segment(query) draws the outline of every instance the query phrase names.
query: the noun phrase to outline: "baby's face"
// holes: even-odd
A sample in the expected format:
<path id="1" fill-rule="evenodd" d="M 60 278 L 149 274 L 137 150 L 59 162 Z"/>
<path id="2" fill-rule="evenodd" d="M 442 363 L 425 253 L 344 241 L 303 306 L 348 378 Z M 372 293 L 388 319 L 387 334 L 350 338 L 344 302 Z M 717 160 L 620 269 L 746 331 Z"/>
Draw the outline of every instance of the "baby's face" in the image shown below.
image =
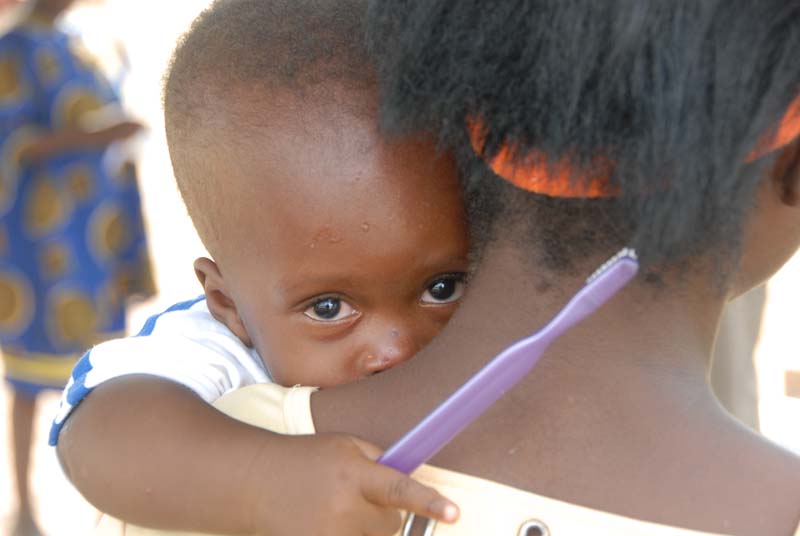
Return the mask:
<path id="1" fill-rule="evenodd" d="M 452 161 L 437 155 L 432 143 L 418 140 L 384 141 L 376 130 L 374 117 L 358 117 L 305 104 L 303 111 L 294 110 L 269 118 L 274 128 L 239 145 L 226 165 L 219 166 L 231 187 L 229 206 L 236 207 L 232 224 L 238 235 L 217 259 L 227 290 L 249 337 L 278 383 L 330 386 L 352 381 L 379 372 L 409 359 L 441 330 L 454 312 L 463 293 L 468 247 L 462 203 Z"/>

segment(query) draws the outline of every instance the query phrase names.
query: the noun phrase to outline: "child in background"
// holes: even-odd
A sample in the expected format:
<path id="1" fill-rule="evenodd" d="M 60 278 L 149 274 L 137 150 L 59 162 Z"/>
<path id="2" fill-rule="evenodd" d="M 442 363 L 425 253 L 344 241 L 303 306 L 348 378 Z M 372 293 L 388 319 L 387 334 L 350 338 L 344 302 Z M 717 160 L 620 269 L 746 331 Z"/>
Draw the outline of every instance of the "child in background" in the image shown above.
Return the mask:
<path id="1" fill-rule="evenodd" d="M 378 134 L 376 79 L 363 43 L 362 22 L 366 6 L 361 2 L 220 0 L 199 17 L 178 47 L 165 89 L 168 138 L 178 184 L 196 228 L 213 259 L 201 258 L 193 266 L 206 294 L 150 318 L 138 336 L 97 345 L 82 358 L 67 389 L 51 441 L 70 410 L 96 385 L 121 376 L 148 374 L 179 382 L 208 402 L 242 386 L 273 381 L 286 387 L 301 384 L 324 388 L 358 380 L 404 362 L 432 339 L 451 317 L 463 292 L 468 246 L 463 205 L 453 163 L 424 138 L 387 141 Z M 274 449 L 275 478 L 250 485 L 271 487 L 274 496 L 308 500 L 310 487 L 320 491 L 320 503 L 335 494 L 353 515 L 341 516 L 341 530 L 385 534 L 393 533 L 399 522 L 394 508 L 402 507 L 451 521 L 457 510 L 438 494 L 367 460 L 378 450 L 350 438 L 312 438 L 300 447 Z M 239 308 L 242 291 L 261 294 L 256 309 Z M 258 214 L 259 226 L 240 234 L 243 213 Z M 282 508 L 264 505 L 272 527 L 281 527 Z M 315 517 L 325 518 L 330 506 L 309 502 Z M 209 440 L 208 446 L 228 441 L 224 434 Z M 350 495 L 344 492 L 348 481 L 357 484 Z"/>
<path id="2" fill-rule="evenodd" d="M 137 181 L 133 167 L 122 159 L 111 159 L 121 143 L 129 139 L 143 127 L 123 112 L 117 92 L 88 51 L 64 27 L 61 18 L 73 4 L 73 0 L 25 0 L 6 21 L 0 20 L 0 259 L 0 344 L 5 378 L 12 389 L 11 415 L 16 491 L 20 504 L 13 534 L 21 536 L 38 536 L 29 489 L 29 467 L 35 410 L 42 391 L 63 389 L 78 358 L 89 345 L 125 334 L 125 313 L 132 298 L 146 298 L 154 293 Z"/>

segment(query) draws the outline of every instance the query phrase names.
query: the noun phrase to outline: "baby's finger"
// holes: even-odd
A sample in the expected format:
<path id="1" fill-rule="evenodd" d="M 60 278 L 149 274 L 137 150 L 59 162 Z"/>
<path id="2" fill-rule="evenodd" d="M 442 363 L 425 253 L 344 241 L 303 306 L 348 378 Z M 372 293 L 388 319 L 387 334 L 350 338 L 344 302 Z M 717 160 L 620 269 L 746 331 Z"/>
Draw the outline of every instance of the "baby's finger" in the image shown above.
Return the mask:
<path id="1" fill-rule="evenodd" d="M 381 471 L 371 471 L 372 478 L 366 481 L 362 489 L 366 499 L 375 505 L 409 511 L 421 516 L 438 520 L 447 523 L 454 523 L 458 518 L 460 513 L 458 507 L 435 490 L 420 483 L 403 474 L 387 468 Z"/>
<path id="2" fill-rule="evenodd" d="M 372 460 L 376 460 L 383 454 L 383 450 L 373 444 L 356 437 L 348 437 L 361 451 L 366 457 Z"/>

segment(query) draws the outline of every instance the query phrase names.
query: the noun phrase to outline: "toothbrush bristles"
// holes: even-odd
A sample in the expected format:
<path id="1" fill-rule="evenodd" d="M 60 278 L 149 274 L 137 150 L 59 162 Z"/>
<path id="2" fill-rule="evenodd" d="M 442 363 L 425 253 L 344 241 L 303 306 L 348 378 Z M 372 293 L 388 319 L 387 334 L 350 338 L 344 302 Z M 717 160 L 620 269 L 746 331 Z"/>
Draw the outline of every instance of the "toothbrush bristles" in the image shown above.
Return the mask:
<path id="1" fill-rule="evenodd" d="M 590 283 L 596 279 L 618 261 L 623 258 L 628 258 L 633 260 L 637 260 L 637 255 L 634 249 L 630 248 L 623 248 L 602 265 L 586 279 L 586 284 Z"/>

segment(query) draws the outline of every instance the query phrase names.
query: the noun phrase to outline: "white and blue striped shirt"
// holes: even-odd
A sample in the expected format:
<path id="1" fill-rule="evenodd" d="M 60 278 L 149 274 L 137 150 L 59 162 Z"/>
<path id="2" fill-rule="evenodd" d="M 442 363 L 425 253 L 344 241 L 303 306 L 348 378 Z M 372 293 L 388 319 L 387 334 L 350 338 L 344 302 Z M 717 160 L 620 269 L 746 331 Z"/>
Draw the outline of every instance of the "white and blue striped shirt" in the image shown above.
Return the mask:
<path id="1" fill-rule="evenodd" d="M 255 349 L 246 347 L 237 336 L 210 314 L 205 297 L 176 304 L 159 314 L 149 318 L 140 332 L 135 336 L 104 342 L 87 351 L 76 365 L 62 395 L 62 399 L 51 429 L 49 440 L 51 445 L 56 445 L 61 428 L 73 409 L 97 386 L 112 379 L 131 374 L 149 374 L 170 380 L 185 386 L 209 403 L 230 391 L 252 384 L 271 382 L 268 372 Z"/>

